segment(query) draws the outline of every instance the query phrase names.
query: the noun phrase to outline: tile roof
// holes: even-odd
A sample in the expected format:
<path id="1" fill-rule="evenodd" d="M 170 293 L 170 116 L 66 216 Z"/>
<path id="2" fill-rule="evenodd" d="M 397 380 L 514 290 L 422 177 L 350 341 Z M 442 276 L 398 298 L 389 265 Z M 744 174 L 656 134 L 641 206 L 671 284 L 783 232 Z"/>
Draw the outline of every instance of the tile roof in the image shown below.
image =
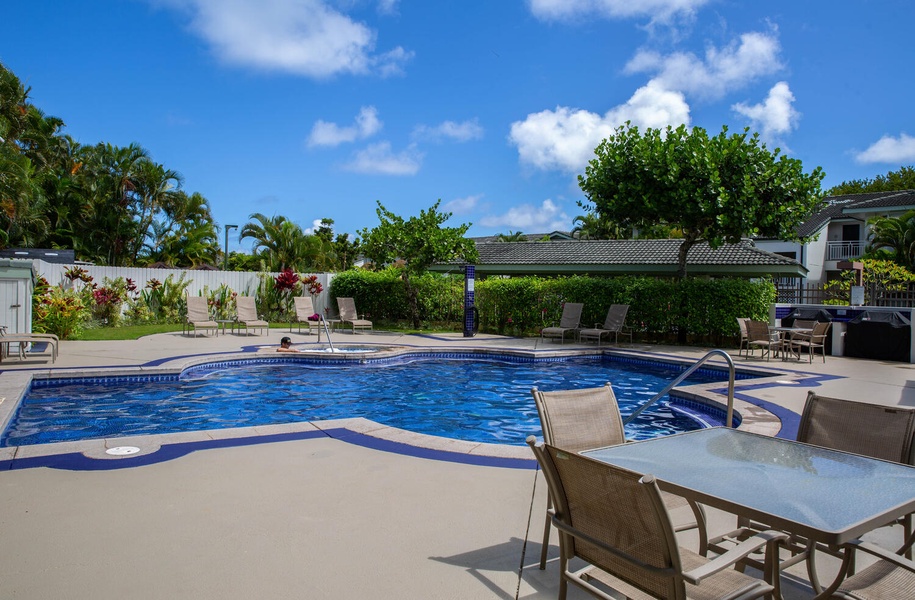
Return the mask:
<path id="1" fill-rule="evenodd" d="M 643 240 L 572 240 L 568 241 L 477 243 L 479 258 L 476 264 L 478 272 L 510 274 L 529 273 L 647 273 L 672 274 L 676 272 L 681 239 L 648 239 Z M 687 260 L 688 271 L 692 274 L 707 273 L 743 275 L 766 274 L 780 274 L 790 276 L 801 276 L 806 272 L 797 261 L 757 248 L 751 240 L 743 240 L 737 244 L 726 244 L 714 250 L 705 242 L 700 242 L 691 248 Z M 443 265 L 436 270 L 445 270 Z"/>
<path id="2" fill-rule="evenodd" d="M 832 220 L 841 217 L 846 214 L 857 212 L 877 211 L 882 208 L 889 208 L 902 209 L 915 207 L 915 190 L 900 190 L 898 191 L 878 192 L 859 194 L 853 194 L 825 197 L 826 206 L 798 227 L 798 234 L 802 237 L 807 237 L 816 233 Z"/>

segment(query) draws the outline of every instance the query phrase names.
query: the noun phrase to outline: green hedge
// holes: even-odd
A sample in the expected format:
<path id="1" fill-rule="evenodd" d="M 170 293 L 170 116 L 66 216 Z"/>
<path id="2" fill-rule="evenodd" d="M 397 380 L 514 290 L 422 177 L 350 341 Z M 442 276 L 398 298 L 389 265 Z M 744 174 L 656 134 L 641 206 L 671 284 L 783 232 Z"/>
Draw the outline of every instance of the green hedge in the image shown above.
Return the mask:
<path id="1" fill-rule="evenodd" d="M 637 338 L 659 341 L 671 341 L 683 326 L 692 342 L 720 342 L 738 336 L 737 316 L 767 320 L 769 307 L 775 300 L 775 287 L 771 281 L 730 278 L 678 280 L 639 276 L 602 277 L 575 276 L 554 278 L 525 277 L 484 279 L 476 281 L 476 305 L 479 310 L 481 331 L 517 335 L 536 335 L 542 327 L 558 323 L 564 302 L 584 303 L 583 325 L 602 324 L 611 303 L 630 305 L 626 323 L 636 331 Z M 389 269 L 381 272 L 350 271 L 336 275 L 331 285 L 331 297 L 352 296 L 359 310 L 378 321 L 391 323 L 410 320 L 398 269 Z M 462 317 L 463 277 L 428 274 L 418 280 L 421 310 L 425 323 L 452 323 L 459 329 Z"/>

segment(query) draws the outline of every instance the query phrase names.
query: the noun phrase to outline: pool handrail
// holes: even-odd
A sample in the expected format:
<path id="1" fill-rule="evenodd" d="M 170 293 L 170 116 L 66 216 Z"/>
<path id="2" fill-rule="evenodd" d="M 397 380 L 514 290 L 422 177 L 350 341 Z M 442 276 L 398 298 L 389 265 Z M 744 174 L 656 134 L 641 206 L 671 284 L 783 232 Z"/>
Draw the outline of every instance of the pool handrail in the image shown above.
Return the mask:
<path id="1" fill-rule="evenodd" d="M 729 369 L 729 373 L 727 409 L 725 426 L 729 427 L 733 427 L 733 415 L 734 391 L 736 370 L 735 365 L 731 357 L 726 351 L 719 349 L 715 349 L 710 351 L 668 385 L 651 399 L 637 409 L 623 421 L 624 425 L 629 423 L 639 416 L 642 412 L 665 396 L 676 386 L 697 370 L 704 363 L 713 356 L 717 355 L 723 357 L 728 365 Z"/>
<path id="2" fill-rule="evenodd" d="M 321 326 L 324 327 L 324 333 L 327 337 L 327 344 L 330 348 L 332 354 L 334 350 L 334 343 L 330 339 L 330 331 L 327 327 L 327 319 L 324 318 L 324 315 L 320 315 L 321 317 Z M 318 335 L 318 341 L 321 342 L 321 333 L 319 330 Z"/>

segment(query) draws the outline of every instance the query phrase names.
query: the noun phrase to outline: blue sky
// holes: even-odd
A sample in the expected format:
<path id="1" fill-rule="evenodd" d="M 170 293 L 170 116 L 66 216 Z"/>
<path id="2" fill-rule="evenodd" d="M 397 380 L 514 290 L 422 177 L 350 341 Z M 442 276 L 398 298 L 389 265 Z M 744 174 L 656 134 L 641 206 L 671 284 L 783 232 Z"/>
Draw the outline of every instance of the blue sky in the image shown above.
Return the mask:
<path id="1" fill-rule="evenodd" d="M 406 218 L 438 201 L 454 215 L 448 224 L 471 223 L 470 235 L 569 230 L 583 198 L 576 181 L 600 140 L 628 119 L 642 128 L 686 124 L 717 132 L 723 127 L 759 130 L 767 143 L 802 161 L 807 172 L 820 165 L 825 171 L 824 189 L 848 179 L 869 178 L 915 163 L 911 35 L 915 5 L 908 0 L 822 0 L 746 2 L 722 0 L 125 0 L 38 0 L 6 3 L 0 60 L 31 88 L 31 100 L 46 113 L 64 119 L 67 132 L 81 143 L 141 144 L 155 160 L 184 175 L 184 189 L 209 198 L 217 224 L 245 224 L 253 212 L 284 215 L 309 230 L 322 216 L 334 219 L 336 233 L 376 226 L 376 200 Z"/>

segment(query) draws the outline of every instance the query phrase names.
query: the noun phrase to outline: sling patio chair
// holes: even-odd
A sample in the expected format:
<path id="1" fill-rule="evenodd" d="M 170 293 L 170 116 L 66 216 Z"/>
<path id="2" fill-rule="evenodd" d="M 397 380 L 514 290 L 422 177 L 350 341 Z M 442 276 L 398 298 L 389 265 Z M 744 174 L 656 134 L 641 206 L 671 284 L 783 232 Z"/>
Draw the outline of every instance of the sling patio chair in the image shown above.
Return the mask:
<path id="1" fill-rule="evenodd" d="M 859 540 L 844 545 L 844 559 L 841 569 L 843 574 L 854 564 L 856 552 L 865 552 L 878 558 L 877 562 L 844 579 L 840 578 L 828 589 L 817 596 L 815 600 L 882 600 L 911 598 L 915 589 L 915 562 L 902 556 L 902 552 L 893 553 L 877 545 Z M 913 534 L 901 550 L 910 552 L 915 539 Z"/>
<path id="2" fill-rule="evenodd" d="M 308 326 L 309 335 L 313 328 L 317 330 L 320 339 L 320 316 L 316 314 L 311 296 L 298 296 L 293 298 L 295 312 L 294 321 L 290 323 L 290 333 L 294 325 L 298 325 L 298 332 L 301 333 L 303 324 Z"/>
<path id="3" fill-rule="evenodd" d="M 186 321 L 184 325 L 184 333 L 189 335 L 192 330 L 196 338 L 198 331 L 211 332 L 216 335 L 219 324 L 210 317 L 208 302 L 206 298 L 202 296 L 186 296 L 187 312 Z"/>
<path id="4" fill-rule="evenodd" d="M 373 326 L 373 322 L 363 318 L 358 315 L 353 297 L 338 297 L 337 300 L 339 314 L 339 318 L 344 327 L 349 322 L 355 335 L 357 329 L 367 329 L 372 330 Z"/>
<path id="5" fill-rule="evenodd" d="M 749 319 L 746 320 L 748 340 L 747 344 L 748 348 L 748 359 L 750 349 L 757 347 L 762 350 L 761 357 L 765 356 L 768 361 L 772 354 L 782 350 L 783 342 L 778 333 L 770 330 L 768 323 L 761 321 L 757 321 Z"/>
<path id="6" fill-rule="evenodd" d="M 827 448 L 909 465 L 915 464 L 912 454 L 915 446 L 915 408 L 888 406 L 821 396 L 810 390 L 807 396 L 796 439 L 800 442 Z M 791 556 L 780 563 L 780 570 L 806 559 L 809 578 L 815 590 L 820 590 L 816 568 L 815 551 L 822 551 L 832 555 L 839 555 L 833 550 L 821 545 L 815 546 L 802 536 L 791 535 L 784 546 Z M 725 551 L 729 545 L 769 527 L 743 517 L 738 517 L 738 529 L 713 538 L 709 542 L 709 548 L 717 552 Z M 902 524 L 904 541 L 913 536 L 913 515 L 909 514 L 891 525 Z M 911 542 L 901 549 L 906 551 L 907 558 L 911 559 Z M 747 565 L 760 567 L 751 560 L 746 560 Z"/>
<path id="7" fill-rule="evenodd" d="M 269 323 L 259 318 L 256 311 L 255 298 L 248 296 L 238 296 L 236 299 L 236 326 L 245 329 L 246 336 L 251 329 L 258 329 L 265 332 L 269 336 Z"/>
<path id="8" fill-rule="evenodd" d="M 796 353 L 799 359 L 803 348 L 807 348 L 809 363 L 812 363 L 812 357 L 819 348 L 825 364 L 825 349 L 826 341 L 831 322 L 816 322 L 813 326 L 812 331 L 809 335 L 801 334 L 796 336 L 792 335 L 787 341 L 788 346 L 793 353 Z"/>
<path id="9" fill-rule="evenodd" d="M 747 322 L 749 319 L 737 317 L 737 322 L 739 327 L 740 337 L 740 342 L 738 356 L 740 356 L 745 349 L 748 357 L 749 355 L 750 349 L 748 344 L 749 340 L 747 326 Z"/>
<path id="10" fill-rule="evenodd" d="M 547 444 L 536 444 L 536 439 L 531 435 L 527 440 L 544 474 L 554 505 L 550 516 L 560 535 L 560 573 L 559 600 L 565 600 L 570 582 L 596 597 L 609 600 L 619 594 L 632 598 L 707 599 L 716 598 L 749 599 L 772 595 L 779 597 L 778 572 L 774 561 L 778 543 L 787 536 L 776 531 L 764 532 L 743 542 L 736 550 L 710 560 L 679 545 L 655 478 L 620 468 Z M 764 548 L 769 559 L 763 581 L 732 568 L 741 558 Z M 574 571 L 568 566 L 573 559 L 582 559 L 587 565 Z"/>
<path id="11" fill-rule="evenodd" d="M 588 328 L 582 329 L 579 333 L 579 340 L 592 339 L 596 339 L 599 347 L 603 336 L 613 334 L 614 338 L 614 343 L 618 343 L 618 338 L 620 334 L 629 336 L 630 344 L 632 341 L 632 332 L 626 328 L 624 324 L 629 305 L 614 304 L 609 309 L 607 315 L 603 324 L 595 324 L 594 328 Z"/>
<path id="12" fill-rule="evenodd" d="M 563 310 L 559 325 L 557 326 L 546 327 L 541 330 L 541 339 L 546 338 L 560 338 L 562 343 L 564 343 L 565 334 L 571 332 L 573 336 L 579 331 L 581 318 L 583 307 L 583 303 L 567 303 L 563 304 Z"/>
<path id="13" fill-rule="evenodd" d="M 545 443 L 573 452 L 622 444 L 626 442 L 623 422 L 612 386 L 608 383 L 600 387 L 546 392 L 533 388 L 531 392 L 537 408 Z M 679 496 L 662 492 L 664 503 L 669 510 L 690 506 L 695 517 L 695 521 L 679 525 L 674 530 L 678 532 L 696 528 L 698 532 L 700 553 L 704 554 L 707 543 L 706 520 L 702 507 Z M 540 570 L 545 569 L 551 529 L 551 517 L 547 511 L 540 560 Z"/>

